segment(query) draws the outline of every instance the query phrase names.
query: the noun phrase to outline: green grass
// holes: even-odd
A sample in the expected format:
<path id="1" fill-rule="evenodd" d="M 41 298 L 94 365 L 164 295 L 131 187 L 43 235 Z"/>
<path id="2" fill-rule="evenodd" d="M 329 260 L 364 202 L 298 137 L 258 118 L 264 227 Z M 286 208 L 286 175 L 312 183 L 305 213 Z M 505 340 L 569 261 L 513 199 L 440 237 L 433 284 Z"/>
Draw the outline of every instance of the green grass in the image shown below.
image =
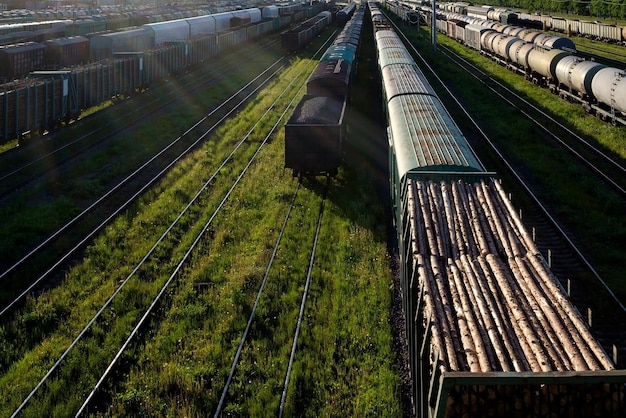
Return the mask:
<path id="1" fill-rule="evenodd" d="M 279 128 L 207 231 L 139 340 L 124 357 L 122 366 L 98 399 L 105 405 L 99 413 L 118 416 L 206 416 L 215 408 L 297 180 L 283 168 L 283 133 Z M 333 183 L 328 200 L 306 313 L 287 404 L 290 414 L 308 416 L 400 416 L 397 374 L 389 324 L 391 282 L 386 249 L 384 212 L 371 179 L 346 168 Z M 85 252 L 85 256 L 58 286 L 32 299 L 0 327 L 2 365 L 0 383 L 3 398 L 0 415 L 10 414 L 114 289 L 124 280 L 147 250 L 234 145 L 268 107 L 286 82 L 302 69 L 307 71 L 297 77 L 302 84 L 315 63 L 298 59 L 284 72 L 279 83 L 266 89 L 198 151 L 177 165 L 162 182 L 108 227 Z M 139 271 L 82 342 L 70 354 L 53 380 L 43 387 L 25 411 L 24 416 L 66 416 L 74 413 L 156 292 L 174 270 L 176 264 L 210 217 L 225 191 L 265 134 L 256 133 L 220 174 L 143 269 Z M 281 247 L 228 399 L 227 411 L 241 415 L 276 416 L 321 196 L 321 180 L 305 182 Z M 63 191 L 80 200 L 95 186 L 82 178 Z M 177 121 L 161 121 L 159 133 L 176 128 Z M 135 137 L 149 136 L 155 127 L 149 127 Z M 268 121 L 257 130 L 266 133 Z M 285 99 L 275 109 L 284 108 Z"/>

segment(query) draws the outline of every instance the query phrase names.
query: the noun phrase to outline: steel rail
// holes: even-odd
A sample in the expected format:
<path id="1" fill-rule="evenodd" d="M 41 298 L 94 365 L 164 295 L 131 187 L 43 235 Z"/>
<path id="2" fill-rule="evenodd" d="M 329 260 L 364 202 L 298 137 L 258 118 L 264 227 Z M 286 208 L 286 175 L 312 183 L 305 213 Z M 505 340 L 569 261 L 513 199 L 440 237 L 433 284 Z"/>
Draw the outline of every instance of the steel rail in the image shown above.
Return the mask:
<path id="1" fill-rule="evenodd" d="M 180 272 L 196 247 L 219 213 L 228 200 L 231 194 L 252 165 L 256 158 L 275 131 L 281 121 L 283 116 L 280 117 L 268 133 L 230 188 L 200 232 L 198 234 L 164 285 L 124 343 L 106 369 L 99 380 L 86 399 L 77 413 L 76 417 L 83 415 L 91 401 L 100 388 L 123 354 L 126 349 L 144 325 L 153 311 L 160 301 L 165 292 Z M 270 112 L 270 107 L 263 116 Z"/>
<path id="2" fill-rule="evenodd" d="M 321 202 L 314 240 L 312 246 L 310 260 L 305 283 L 305 287 L 303 291 L 298 318 L 292 344 L 288 366 L 283 387 L 279 408 L 279 417 L 282 418 L 284 414 L 284 410 L 288 391 L 289 383 L 295 357 L 296 350 L 302 324 L 306 302 L 309 291 L 314 264 L 318 241 L 321 229 L 322 221 L 330 182 L 330 178 L 328 176 L 323 198 Z"/>
<path id="3" fill-rule="evenodd" d="M 254 304 L 231 367 L 227 381 L 223 389 L 218 405 L 214 414 L 214 418 L 218 418 L 224 406 L 227 394 L 241 356 L 242 351 L 251 327 L 263 291 L 274 261 L 296 198 L 300 185 L 299 181 L 286 216 L 281 227 L 273 252 L 270 259 L 263 279 L 258 291 Z M 300 93 L 304 89 L 305 85 L 304 83 L 291 100 L 289 104 L 281 116 L 281 120 L 293 104 Z M 312 58 L 317 57 L 330 41 L 337 31 L 334 31 L 328 39 L 313 55 Z"/>
<path id="4" fill-rule="evenodd" d="M 199 190 L 167 228 L 135 267 L 129 274 L 120 284 L 113 294 L 109 297 L 105 303 L 92 318 L 70 345 L 57 360 L 40 381 L 14 412 L 12 418 L 18 415 L 47 380 L 60 365 L 70 352 L 87 333 L 91 327 L 111 304 L 115 298 L 129 281 L 139 270 L 155 251 L 160 243 L 165 240 L 171 231 L 210 185 L 224 167 L 233 157 L 236 152 L 243 144 L 257 126 L 259 122 L 256 123 L 244 137 L 242 140 L 238 141 L 231 153 L 224 159 L 211 176 L 207 179 Z M 197 141 L 201 140 L 218 126 L 221 121 L 230 115 L 231 111 L 202 134 Z M 279 67 L 268 79 L 272 79 L 283 67 Z M 180 159 L 176 159 L 172 164 L 168 165 L 164 170 L 167 170 Z M 143 190 L 154 182 L 149 182 Z M 162 173 L 160 173 L 154 178 L 159 178 Z M 241 104 L 239 103 L 233 108 L 235 109 Z M 242 101 L 249 99 L 246 96 Z M 134 200 L 134 196 L 129 200 Z M 263 116 L 269 112 L 268 110 Z M 198 126 L 197 122 L 194 126 Z M 190 128 L 187 132 L 194 128 Z"/>
<path id="5" fill-rule="evenodd" d="M 240 93 L 281 61 L 282 57 L 269 67 L 262 73 L 239 90 L 187 130 L 157 154 L 146 162 L 75 217 L 32 250 L 0 275 L 0 280 L 4 279 L 10 273 L 59 236 L 75 223 L 136 176 L 145 168 L 191 131 L 224 106 L 227 102 Z M 205 135 L 196 140 L 163 169 L 129 199 L 119 207 L 108 217 L 81 240 L 41 276 L 33 282 L 9 304 L 0 311 L 1 317 L 60 265 L 68 259 L 90 239 L 106 225 L 144 191 L 203 139 Z M 258 86 L 238 103 L 232 110 L 218 120 L 211 129 L 213 129 L 224 120 L 239 106 L 259 90 L 263 86 Z"/>

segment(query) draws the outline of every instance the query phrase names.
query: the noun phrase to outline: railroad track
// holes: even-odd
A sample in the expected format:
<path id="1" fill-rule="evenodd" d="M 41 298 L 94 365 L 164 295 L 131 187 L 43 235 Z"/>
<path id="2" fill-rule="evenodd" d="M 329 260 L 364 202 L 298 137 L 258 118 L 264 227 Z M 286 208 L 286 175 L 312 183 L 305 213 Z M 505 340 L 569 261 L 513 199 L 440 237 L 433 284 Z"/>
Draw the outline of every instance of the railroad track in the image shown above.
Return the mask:
<path id="1" fill-rule="evenodd" d="M 597 52 L 599 52 L 612 56 L 619 56 L 618 54 L 614 54 L 610 52 L 597 48 L 590 46 L 584 47 L 585 51 L 580 50 L 576 51 L 576 55 L 587 60 L 591 61 L 595 61 L 610 67 L 618 68 L 622 70 L 626 67 L 626 63 L 622 59 L 618 60 L 602 55 L 598 55 Z M 587 52 L 586 50 L 589 50 L 593 52 Z M 626 56 L 625 55 L 623 59 L 626 60 Z"/>
<path id="2" fill-rule="evenodd" d="M 410 49 L 432 76 L 444 89 L 449 99 L 446 103 L 452 103 L 465 120 L 464 125 L 471 127 L 472 132 L 465 133 L 468 137 L 482 136 L 492 149 L 504 163 L 507 172 L 500 172 L 506 182 L 508 191 L 515 188 L 522 197 L 516 200 L 517 206 L 523 208 L 523 219 L 529 230 L 535 229 L 537 246 L 542 250 L 547 260 L 551 260 L 553 270 L 561 280 L 564 288 L 568 287 L 568 279 L 572 279 L 571 284 L 571 299 L 585 318 L 589 312 L 595 312 L 593 320 L 593 331 L 608 353 L 613 352 L 613 345 L 626 348 L 626 333 L 623 329 L 623 322 L 626 317 L 626 308 L 615 296 L 579 248 L 581 243 L 551 214 L 554 209 L 542 203 L 533 192 L 537 188 L 537 184 L 526 178 L 513 163 L 508 162 L 509 157 L 500 152 L 495 141 L 491 140 L 461 102 L 456 97 L 449 85 L 454 83 L 443 80 L 415 48 L 405 37 Z M 595 173 L 604 171 L 603 182 L 611 187 L 624 199 L 624 184 L 612 170 L 624 170 L 622 166 L 599 150 L 593 150 L 606 165 Z M 569 136 L 575 137 L 565 142 L 571 145 L 572 140 L 587 151 L 576 153 L 587 166 L 596 166 L 601 164 L 596 161 L 591 162 L 584 154 L 589 153 L 589 146 L 584 140 L 562 126 L 567 131 Z M 486 74 L 473 69 L 473 75 L 489 88 L 496 90 L 496 82 Z M 514 103 L 501 92 L 497 92 L 498 96 L 519 112 L 526 112 L 529 105 L 520 106 L 523 101 Z M 543 126 L 544 122 L 539 122 L 538 116 L 529 116 L 538 124 Z M 549 130 L 546 135 L 557 138 L 563 134 L 555 134 Z M 626 355 L 626 350 L 622 348 L 618 360 Z M 467 71 L 465 64 L 459 62 L 460 67 Z M 533 112 L 544 113 L 539 109 L 534 109 Z"/>
<path id="3" fill-rule="evenodd" d="M 6 267 L 0 274 L 0 283 L 21 284 L 10 289 L 19 289 L 19 296 L 11 298 L 8 304 L 6 295 L 2 300 L 3 304 L 0 316 L 8 312 L 27 295 L 58 271 L 69 261 L 115 217 L 132 204 L 147 188 L 152 186 L 176 163 L 205 140 L 208 135 L 229 116 L 235 114 L 240 107 L 261 88 L 273 79 L 282 67 L 282 59 L 277 61 L 258 77 L 238 91 L 180 136 L 168 141 L 168 145 L 131 173 L 119 180 L 116 184 L 78 214 L 62 225 L 55 231 L 20 258 Z M 48 257 L 58 257 L 55 262 L 44 264 L 50 266 L 42 269 L 37 257 L 43 252 Z M 26 282 L 19 277 L 38 277 L 34 280 Z M 11 293 L 5 287 L 5 293 Z"/>
<path id="4" fill-rule="evenodd" d="M 176 291 L 177 283 L 193 256 L 211 234 L 212 224 L 227 202 L 229 198 L 264 147 L 273 136 L 293 102 L 295 95 L 278 120 L 273 121 L 269 132 L 255 133 L 264 126 L 263 120 L 257 121 L 244 137 L 237 141 L 229 155 L 221 162 L 183 209 L 134 267 L 123 281 L 117 284 L 116 288 L 41 379 L 15 410 L 13 416 L 19 416 L 37 396 L 47 396 L 40 393 L 45 386 L 50 390 L 50 382 L 66 368 L 77 350 L 83 351 L 87 340 L 98 338 L 97 330 L 115 310 L 115 306 L 133 284 L 150 276 L 154 263 L 160 260 L 167 266 L 171 266 L 172 270 L 149 305 L 143 307 L 143 313 L 135 316 L 137 320 L 132 331 L 124 340 L 118 340 L 120 348 L 102 373 L 82 404 L 77 406 L 78 416 L 98 408 L 101 403 L 101 389 L 119 366 L 118 362 L 123 359 L 126 352 L 154 321 L 154 317 L 159 315 L 171 293 Z M 211 196 L 212 201 L 218 202 L 208 219 L 199 208 L 206 206 L 207 192 L 219 181 L 224 182 L 233 181 L 223 197 Z M 189 241 L 189 234 L 196 234 L 182 256 L 178 256 L 172 252 L 172 243 Z M 282 68 L 277 61 L 275 65 L 265 71 L 267 79 L 263 81 L 262 85 L 273 79 Z M 294 88 L 289 84 L 267 109 L 262 118 L 266 118 L 275 107 L 284 94 Z M 196 132 L 191 127 L 186 133 L 202 140 L 215 126 L 218 122 L 206 130 L 206 125 L 203 130 Z M 234 167 L 235 156 L 240 154 L 236 166 L 244 166 L 237 175 L 229 171 Z M 241 103 L 231 106 L 229 114 L 237 110 Z M 251 140 L 252 135 L 257 137 L 264 134 L 263 140 Z M 8 307 L 1 312 L 5 316 L 12 310 Z M 303 74 L 298 74 L 292 81 L 303 78 Z M 22 296 L 11 303 L 16 305 Z M 248 96 L 256 91 L 261 86 L 257 86 Z"/>
<path id="5" fill-rule="evenodd" d="M 546 137 L 558 145 L 588 168 L 589 174 L 595 176 L 608 187 L 614 190 L 626 204 L 626 165 L 584 137 L 575 132 L 563 123 L 547 114 L 543 109 L 527 100 L 515 91 L 501 83 L 445 46 L 439 48 L 457 65 L 473 77 L 480 81 L 491 91 L 530 120 L 539 128 L 545 132 Z"/>
<path id="6" fill-rule="evenodd" d="M 194 77 L 187 77 L 183 74 L 166 83 L 157 85 L 153 88 L 154 92 L 146 93 L 133 98 L 134 107 L 126 106 L 114 106 L 106 110 L 115 124 L 101 125 L 84 133 L 80 128 L 91 118 L 82 119 L 58 131 L 33 140 L 30 144 L 0 154 L 0 199 L 5 198 L 17 190 L 26 187 L 31 183 L 55 170 L 60 166 L 80 158 L 90 159 L 89 150 L 106 143 L 114 144 L 118 134 L 137 126 L 150 117 L 154 117 L 160 112 L 180 100 L 188 90 L 213 88 L 230 73 L 242 64 L 224 59 L 204 72 L 194 72 Z M 276 46 L 279 42 L 274 36 L 269 39 L 258 43 L 258 48 L 249 55 L 252 60 L 260 55 L 259 51 Z"/>
<path id="7" fill-rule="evenodd" d="M 607 50 L 597 47 L 589 45 L 586 45 L 578 48 L 577 54 L 584 58 L 600 62 L 607 65 L 612 66 L 623 69 L 626 65 L 626 54 L 622 54 L 612 51 Z M 597 55 L 598 52 L 601 55 Z"/>
<path id="8" fill-rule="evenodd" d="M 227 404 L 229 390 L 237 372 L 237 367 L 244 353 L 246 344 L 250 344 L 249 339 L 256 314 L 264 290 L 278 254 L 289 221 L 296 206 L 298 194 L 302 183 L 298 181 L 282 224 L 262 281 L 258 291 L 244 331 L 241 338 L 229 373 L 223 388 L 220 399 L 214 414 L 215 418 L 221 416 Z M 305 280 L 298 316 L 296 323 L 291 346 L 289 359 L 285 373 L 285 377 L 277 416 L 283 416 L 295 357 L 306 306 L 306 301 L 309 293 L 313 269 L 326 201 L 330 184 L 330 179 L 328 176 L 321 201 L 312 245 Z M 274 274 L 275 279 L 280 276 Z"/>

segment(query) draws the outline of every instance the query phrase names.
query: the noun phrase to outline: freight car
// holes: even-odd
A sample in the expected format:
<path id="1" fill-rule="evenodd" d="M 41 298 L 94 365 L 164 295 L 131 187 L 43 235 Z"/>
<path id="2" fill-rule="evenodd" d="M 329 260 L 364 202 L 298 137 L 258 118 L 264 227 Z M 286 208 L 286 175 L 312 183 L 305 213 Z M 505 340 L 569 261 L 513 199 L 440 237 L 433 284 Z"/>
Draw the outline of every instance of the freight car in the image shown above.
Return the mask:
<path id="1" fill-rule="evenodd" d="M 0 95 L 0 143 L 19 138 L 28 133 L 36 135 L 52 130 L 64 123 L 77 118 L 81 111 L 109 100 L 129 96 L 144 89 L 162 78 L 179 72 L 229 50 L 243 42 L 280 29 L 291 23 L 294 18 L 291 14 L 230 30 L 212 34 L 195 36 L 181 42 L 164 42 L 163 46 L 155 47 L 149 42 L 143 51 L 115 51 L 111 57 L 83 66 L 75 67 L 70 70 L 36 74 L 4 85 Z M 141 34 L 148 33 L 143 27 Z M 106 44 L 104 49 L 114 47 Z"/>
<path id="2" fill-rule="evenodd" d="M 83 64 L 89 62 L 89 39 L 82 36 L 73 36 L 71 37 L 60 38 L 43 42 L 45 46 L 44 55 L 44 64 L 47 69 L 58 69 L 79 64 Z"/>
<path id="3" fill-rule="evenodd" d="M 349 100 L 351 81 L 356 69 L 355 60 L 358 48 L 364 13 L 364 8 L 358 8 L 341 32 L 326 51 L 307 81 L 307 93 L 296 106 L 285 126 L 285 167 L 291 169 L 294 177 L 305 175 L 336 175 L 343 156 L 343 144 L 346 132 L 345 116 Z"/>
<path id="4" fill-rule="evenodd" d="M 609 42 L 622 44 L 626 43 L 626 27 L 619 26 L 612 24 L 606 24 L 598 21 L 571 19 L 546 15 L 514 12 L 508 9 L 502 8 L 496 8 L 489 6 L 472 6 L 466 5 L 462 7 L 454 7 L 460 3 L 437 3 L 440 9 L 470 16 L 497 21 L 507 24 L 513 24 L 526 27 L 555 31 L 564 33 L 568 36 L 580 36 Z"/>
<path id="5" fill-rule="evenodd" d="M 356 9 L 356 3 L 350 2 L 336 13 L 336 22 L 338 27 L 342 28 L 352 17 Z"/>
<path id="6" fill-rule="evenodd" d="M 346 100 L 341 100 L 331 96 L 317 96 L 305 95 L 296 106 L 291 116 L 285 126 L 285 167 L 292 169 L 293 176 L 326 174 L 334 176 L 341 164 L 343 139 L 345 135 L 345 126 L 344 122 L 346 107 Z"/>
<path id="7" fill-rule="evenodd" d="M 409 360 L 417 416 L 440 417 L 518 417 L 543 416 L 574 417 L 622 417 L 626 412 L 626 372 L 617 370 L 570 301 L 530 237 L 494 173 L 487 172 L 406 49 L 399 54 L 401 41 L 388 24 L 382 24 L 378 6 L 368 2 L 371 12 L 388 126 L 390 192 L 398 240 L 400 280 L 406 317 Z"/>
<path id="8" fill-rule="evenodd" d="M 438 30 L 478 51 L 510 69 L 523 75 L 533 83 L 547 87 L 554 93 L 567 100 L 580 103 L 586 111 L 614 124 L 626 125 L 626 71 L 583 59 L 575 55 L 575 47 L 570 39 L 546 35 L 540 32 L 507 25 L 497 25 L 481 19 L 470 18 L 464 21 L 456 19 L 462 15 L 443 12 L 446 24 L 439 26 Z M 426 14 L 431 12 L 424 10 Z"/>
<path id="9" fill-rule="evenodd" d="M 296 52 L 303 48 L 326 27 L 332 22 L 332 13 L 328 11 L 323 11 L 317 15 L 303 22 L 294 28 L 286 31 L 281 34 L 281 46 L 284 51 L 289 52 Z"/>

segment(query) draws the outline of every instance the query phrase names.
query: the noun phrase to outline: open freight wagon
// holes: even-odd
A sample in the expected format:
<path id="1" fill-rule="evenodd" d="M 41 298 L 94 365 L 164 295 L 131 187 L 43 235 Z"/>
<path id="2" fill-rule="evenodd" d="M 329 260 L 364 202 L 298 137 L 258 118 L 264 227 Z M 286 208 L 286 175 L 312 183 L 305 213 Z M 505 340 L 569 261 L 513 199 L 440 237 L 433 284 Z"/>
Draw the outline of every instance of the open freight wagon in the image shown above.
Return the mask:
<path id="1" fill-rule="evenodd" d="M 344 123 L 344 118 L 346 107 L 346 99 L 340 100 L 333 97 L 322 97 L 305 95 L 295 108 L 291 117 L 285 125 L 285 167 L 293 170 L 294 177 L 304 174 L 318 175 L 322 174 L 335 175 L 341 163 L 343 139 L 345 130 Z"/>

